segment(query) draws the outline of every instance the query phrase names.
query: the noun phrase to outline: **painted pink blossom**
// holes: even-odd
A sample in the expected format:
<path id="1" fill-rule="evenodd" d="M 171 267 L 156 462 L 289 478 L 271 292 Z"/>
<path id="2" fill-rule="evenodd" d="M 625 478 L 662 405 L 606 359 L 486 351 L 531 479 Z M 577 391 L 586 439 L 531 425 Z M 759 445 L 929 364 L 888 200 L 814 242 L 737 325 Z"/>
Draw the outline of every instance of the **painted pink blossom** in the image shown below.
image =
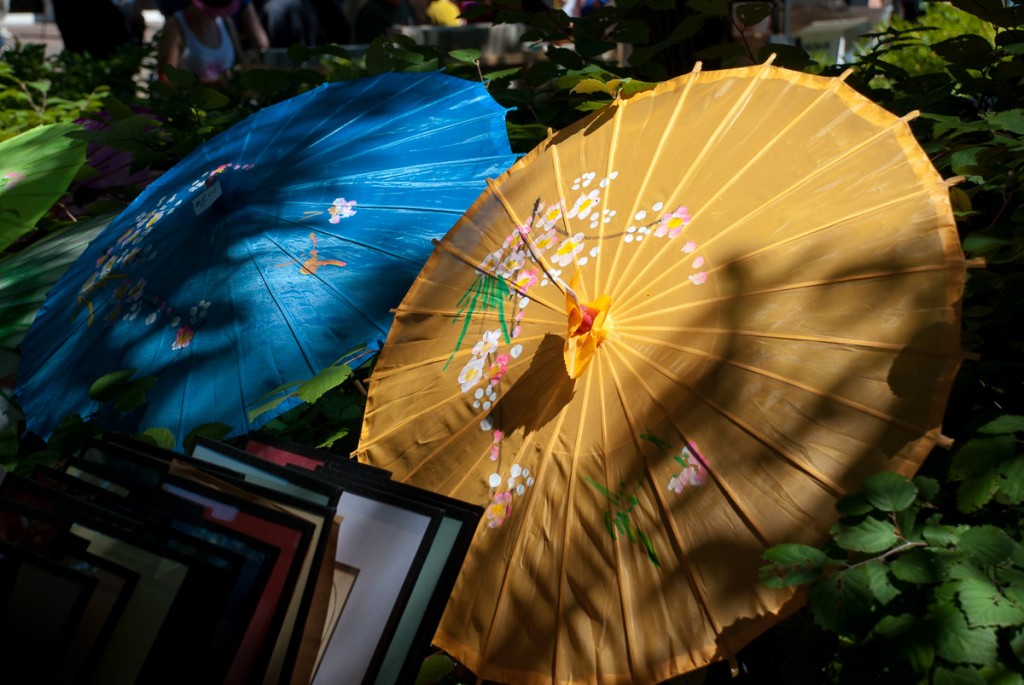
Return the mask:
<path id="1" fill-rule="evenodd" d="M 172 350 L 178 350 L 183 349 L 189 346 L 195 334 L 195 330 L 186 325 L 178 329 L 175 341 L 172 345 Z"/>
<path id="2" fill-rule="evenodd" d="M 512 492 L 503 492 L 495 495 L 493 501 L 488 507 L 486 512 L 489 528 L 495 528 L 500 527 L 511 514 L 511 508 Z"/>
<path id="3" fill-rule="evenodd" d="M 670 214 L 663 215 L 653 233 L 654 237 L 666 237 L 673 238 L 679 235 L 691 218 L 685 206 L 680 206 Z"/>
<path id="4" fill-rule="evenodd" d="M 506 374 L 508 363 L 510 359 L 510 355 L 506 353 L 497 354 L 494 362 L 491 365 L 488 371 L 488 377 L 491 385 L 498 383 L 502 377 Z"/>
<path id="5" fill-rule="evenodd" d="M 338 224 L 342 218 L 350 218 L 356 214 L 355 207 L 357 203 L 355 200 L 347 201 L 343 198 L 338 198 L 333 201 L 332 206 L 328 209 L 328 213 L 332 216 L 329 220 L 331 224 Z"/>
<path id="6" fill-rule="evenodd" d="M 503 433 L 500 429 L 493 432 L 493 440 L 491 448 L 490 459 L 492 461 L 498 461 L 500 454 L 500 443 L 503 437 Z"/>

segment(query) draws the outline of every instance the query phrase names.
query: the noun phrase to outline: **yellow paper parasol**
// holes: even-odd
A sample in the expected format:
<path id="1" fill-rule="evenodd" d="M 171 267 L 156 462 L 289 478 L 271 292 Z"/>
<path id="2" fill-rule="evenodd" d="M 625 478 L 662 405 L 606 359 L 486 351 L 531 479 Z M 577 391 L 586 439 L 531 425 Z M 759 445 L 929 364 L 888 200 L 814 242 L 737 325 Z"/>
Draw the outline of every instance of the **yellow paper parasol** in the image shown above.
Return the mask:
<path id="1" fill-rule="evenodd" d="M 417 486 L 488 506 L 434 642 L 485 678 L 514 683 L 644 683 L 660 681 L 730 656 L 796 605 L 792 592 L 759 586 L 757 572 L 764 549 L 782 542 L 821 543 L 835 518 L 833 503 L 871 473 L 887 469 L 910 476 L 941 437 L 940 420 L 959 361 L 959 304 L 965 266 L 944 183 L 905 123 L 837 80 L 763 66 L 686 75 L 600 111 L 546 141 L 497 179 L 437 247 L 402 303 L 372 378 L 358 456 Z"/>

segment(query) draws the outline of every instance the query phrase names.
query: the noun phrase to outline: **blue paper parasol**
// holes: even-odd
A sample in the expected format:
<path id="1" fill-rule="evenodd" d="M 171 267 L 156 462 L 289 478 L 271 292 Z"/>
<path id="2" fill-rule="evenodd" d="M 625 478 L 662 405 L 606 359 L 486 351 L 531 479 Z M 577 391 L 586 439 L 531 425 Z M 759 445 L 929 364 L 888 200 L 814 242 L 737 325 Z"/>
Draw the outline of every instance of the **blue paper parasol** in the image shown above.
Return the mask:
<path id="1" fill-rule="evenodd" d="M 18 392 L 29 430 L 47 438 L 59 421 L 69 414 L 91 415 L 98 407 L 87 395 L 91 383 L 108 372 L 127 369 L 158 377 L 143 415 L 129 428 L 166 427 L 180 440 L 197 425 L 221 421 L 240 433 L 255 427 L 246 416 L 271 391 L 285 383 L 306 380 L 361 343 L 376 349 L 387 335 L 392 313 L 432 250 L 431 240 L 442 236 L 481 193 L 489 177 L 497 176 L 514 161 L 505 130 L 505 112 L 480 85 L 441 74 L 390 73 L 371 78 L 328 84 L 258 112 L 203 145 L 149 186 L 86 250 L 53 289 L 24 340 Z M 293 405 L 285 403 L 255 419 L 261 424 Z"/>

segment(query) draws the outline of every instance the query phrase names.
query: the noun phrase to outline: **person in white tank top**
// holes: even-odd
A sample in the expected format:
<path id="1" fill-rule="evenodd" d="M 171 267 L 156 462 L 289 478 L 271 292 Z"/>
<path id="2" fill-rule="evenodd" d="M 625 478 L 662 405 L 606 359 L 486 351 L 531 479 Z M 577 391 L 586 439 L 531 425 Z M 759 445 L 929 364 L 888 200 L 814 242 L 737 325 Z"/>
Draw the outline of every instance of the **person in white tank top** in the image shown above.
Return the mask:
<path id="1" fill-rule="evenodd" d="M 226 73 L 241 61 L 242 53 L 237 33 L 230 17 L 238 8 L 239 0 L 192 0 L 189 6 L 173 15 L 173 20 L 166 22 L 158 51 L 159 74 L 164 77 L 164 68 L 168 65 L 194 72 L 203 84 L 214 85 L 221 83 Z"/>

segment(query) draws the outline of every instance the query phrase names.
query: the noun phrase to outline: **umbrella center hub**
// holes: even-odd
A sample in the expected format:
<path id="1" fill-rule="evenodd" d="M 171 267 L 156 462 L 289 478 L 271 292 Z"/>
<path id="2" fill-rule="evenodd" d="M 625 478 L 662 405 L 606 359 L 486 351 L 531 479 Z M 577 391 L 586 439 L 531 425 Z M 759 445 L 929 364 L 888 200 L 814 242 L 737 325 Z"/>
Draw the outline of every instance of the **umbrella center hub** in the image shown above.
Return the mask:
<path id="1" fill-rule="evenodd" d="M 612 321 L 609 313 L 611 298 L 607 295 L 603 295 L 588 303 L 584 303 L 578 300 L 574 292 L 570 290 L 567 294 L 566 301 L 568 328 L 564 351 L 564 358 L 567 371 L 570 377 L 574 379 L 580 376 L 589 364 L 598 348 L 607 339 L 612 327 Z"/>

